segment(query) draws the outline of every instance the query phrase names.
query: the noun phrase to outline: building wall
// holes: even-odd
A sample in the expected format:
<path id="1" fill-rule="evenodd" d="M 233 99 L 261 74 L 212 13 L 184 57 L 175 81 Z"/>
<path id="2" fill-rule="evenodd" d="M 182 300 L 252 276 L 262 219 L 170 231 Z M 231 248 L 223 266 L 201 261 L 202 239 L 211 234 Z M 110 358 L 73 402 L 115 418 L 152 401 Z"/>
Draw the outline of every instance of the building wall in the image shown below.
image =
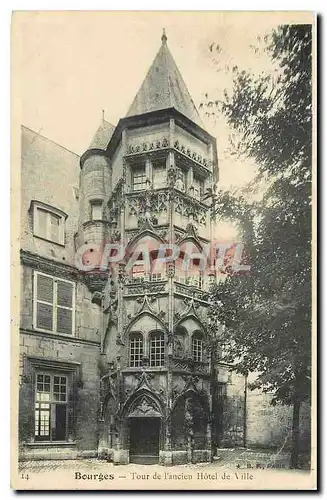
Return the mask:
<path id="1" fill-rule="evenodd" d="M 82 277 L 74 268 L 74 235 L 77 230 L 79 214 L 79 156 L 24 127 L 22 127 L 21 202 L 21 292 L 20 349 L 19 368 L 20 372 L 19 419 L 19 433 L 21 448 L 21 458 L 73 458 L 79 456 L 95 456 L 97 452 L 100 381 L 98 362 L 104 320 L 101 307 L 92 301 L 92 294 L 84 283 Z M 75 327 L 72 335 L 62 335 L 40 331 L 36 331 L 33 319 L 33 275 L 37 270 L 55 277 L 66 279 L 75 282 Z M 66 443 L 34 442 L 34 417 L 36 373 L 40 371 L 58 373 L 68 375 L 69 413 L 69 437 Z M 33 233 L 33 215 L 30 209 L 32 200 L 40 201 L 65 212 L 68 216 L 65 223 L 65 242 L 64 246 L 36 237 Z"/>
<path id="2" fill-rule="evenodd" d="M 291 445 L 292 417 L 292 407 L 279 404 L 275 406 L 271 406 L 272 394 L 265 394 L 257 390 L 255 391 L 248 391 L 247 402 L 247 443 L 249 447 L 263 447 L 279 449 L 283 447 L 284 450 L 289 450 Z M 310 444 L 310 408 L 308 404 L 303 403 L 300 412 L 300 450 L 304 452 L 309 450 Z"/>
<path id="3" fill-rule="evenodd" d="M 21 173 L 21 248 L 56 261 L 73 265 L 74 261 L 74 235 L 77 230 L 79 214 L 79 156 L 23 126 L 22 133 L 21 152 L 22 156 Z M 33 224 L 32 215 L 29 209 L 32 200 L 41 201 L 59 209 L 68 214 L 65 227 L 65 247 L 60 246 L 33 236 Z"/>
<path id="4" fill-rule="evenodd" d="M 292 407 L 280 404 L 272 405 L 271 402 L 273 397 L 272 393 L 264 393 L 259 390 L 249 390 L 246 386 L 245 377 L 229 371 L 226 367 L 219 366 L 218 371 L 218 384 L 225 385 L 223 389 L 222 420 L 222 433 L 220 445 L 224 447 L 245 446 L 251 448 L 266 448 L 289 451 L 291 446 L 292 418 Z M 310 448 L 310 431 L 311 427 L 310 414 L 310 407 L 306 402 L 301 405 L 300 418 L 300 452 L 308 452 Z M 250 374 L 249 379 L 254 380 L 256 374 Z M 244 398 L 246 389 L 246 402 Z"/>

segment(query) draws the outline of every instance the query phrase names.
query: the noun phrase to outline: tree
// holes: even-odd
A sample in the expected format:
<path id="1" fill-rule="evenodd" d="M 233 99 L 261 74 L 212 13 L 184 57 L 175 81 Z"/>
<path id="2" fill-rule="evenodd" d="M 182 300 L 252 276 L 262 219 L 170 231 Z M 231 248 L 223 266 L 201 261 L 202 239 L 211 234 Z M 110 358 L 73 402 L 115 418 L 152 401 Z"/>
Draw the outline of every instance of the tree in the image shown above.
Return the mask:
<path id="1" fill-rule="evenodd" d="M 218 351 L 223 361 L 233 364 L 233 369 L 244 374 L 255 371 L 259 373 L 252 387 L 274 392 L 272 403 L 280 402 L 293 406 L 291 467 L 298 467 L 299 443 L 299 419 L 301 403 L 310 399 L 311 377 L 311 188 L 312 150 L 311 25 L 288 25 L 277 28 L 265 38 L 265 50 L 278 69 L 276 73 L 257 76 L 237 67 L 233 68 L 233 91 L 229 94 L 225 91 L 223 101 L 208 100 L 205 105 L 209 108 L 216 106 L 216 112 L 223 112 L 233 132 L 232 154 L 254 159 L 258 167 L 258 174 L 251 188 L 255 188 L 264 178 L 266 189 L 260 201 L 252 201 L 246 195 L 220 191 L 208 194 L 212 199 L 216 217 L 237 219 L 251 267 L 250 273 L 246 275 L 227 273 L 227 278 L 212 289 L 212 304 L 209 315 L 213 336 L 218 322 L 225 325 L 224 332 L 218 340 Z"/>

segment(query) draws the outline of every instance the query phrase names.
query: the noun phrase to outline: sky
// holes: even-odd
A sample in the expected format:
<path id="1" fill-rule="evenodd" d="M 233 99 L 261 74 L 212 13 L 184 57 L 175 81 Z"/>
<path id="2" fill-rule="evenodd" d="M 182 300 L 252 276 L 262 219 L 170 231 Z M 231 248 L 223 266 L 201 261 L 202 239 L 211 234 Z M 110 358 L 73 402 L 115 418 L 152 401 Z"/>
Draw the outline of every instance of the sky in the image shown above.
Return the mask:
<path id="1" fill-rule="evenodd" d="M 86 150 L 100 122 L 103 109 L 107 121 L 116 124 L 120 118 L 124 117 L 147 72 L 161 44 L 162 29 L 166 30 L 169 48 L 179 68 L 194 101 L 197 106 L 203 101 L 205 93 L 214 98 L 220 98 L 225 88 L 230 91 L 232 82 L 231 77 L 225 70 L 225 66 L 235 64 L 255 72 L 271 70 L 271 62 L 263 56 L 256 56 L 250 46 L 255 44 L 257 35 L 262 36 L 282 22 L 294 22 L 294 15 L 301 21 L 305 13 L 247 12 L 113 12 L 61 11 L 55 12 L 26 12 L 14 14 L 13 27 L 14 59 L 19 77 L 20 111 L 20 123 L 79 154 Z M 202 114 L 203 121 L 207 129 L 217 140 L 221 187 L 242 186 L 253 177 L 254 169 L 250 162 L 238 162 L 228 156 L 228 129 L 223 116 L 218 116 L 215 123 Z M 221 53 L 210 52 L 209 46 L 214 42 L 221 47 Z"/>

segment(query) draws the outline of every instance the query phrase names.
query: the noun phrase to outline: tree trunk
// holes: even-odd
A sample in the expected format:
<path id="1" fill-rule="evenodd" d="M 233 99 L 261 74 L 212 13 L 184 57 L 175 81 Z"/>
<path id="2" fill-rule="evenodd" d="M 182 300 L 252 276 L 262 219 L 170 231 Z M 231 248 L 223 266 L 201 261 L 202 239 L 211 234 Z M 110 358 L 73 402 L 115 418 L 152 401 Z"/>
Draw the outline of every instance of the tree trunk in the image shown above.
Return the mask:
<path id="1" fill-rule="evenodd" d="M 291 457 L 291 461 L 290 465 L 292 469 L 298 468 L 299 456 L 299 430 L 300 412 L 300 408 L 301 404 L 300 399 L 296 398 L 293 405 L 293 410 L 292 433 L 292 442 Z"/>

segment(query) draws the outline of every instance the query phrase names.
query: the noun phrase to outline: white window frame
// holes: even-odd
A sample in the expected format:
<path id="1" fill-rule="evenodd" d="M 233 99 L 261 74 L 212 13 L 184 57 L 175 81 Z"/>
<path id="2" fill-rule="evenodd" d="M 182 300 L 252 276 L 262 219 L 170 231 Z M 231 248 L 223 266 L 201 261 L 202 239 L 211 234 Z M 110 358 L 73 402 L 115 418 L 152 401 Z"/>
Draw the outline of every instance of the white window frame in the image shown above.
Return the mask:
<path id="1" fill-rule="evenodd" d="M 154 273 L 152 274 L 151 272 L 150 277 L 150 281 L 154 282 L 159 281 L 161 281 L 165 279 L 165 277 L 163 273 Z"/>
<path id="2" fill-rule="evenodd" d="M 193 274 L 189 274 L 188 271 L 184 271 L 183 275 L 177 273 L 174 278 L 175 281 L 187 286 L 192 286 L 202 290 L 204 289 L 204 277 L 203 272 L 199 271 L 199 274 L 195 275 Z"/>
<path id="3" fill-rule="evenodd" d="M 161 367 L 165 366 L 165 354 L 166 354 L 164 333 L 160 331 L 158 332 L 154 332 L 150 335 L 149 342 L 149 355 L 150 367 Z"/>
<path id="4" fill-rule="evenodd" d="M 134 192 L 143 191 L 146 189 L 147 185 L 146 181 L 147 181 L 146 173 L 146 169 L 145 165 L 143 166 L 138 166 L 133 168 L 132 171 L 132 191 Z M 139 183 L 139 179 L 144 179 L 140 182 Z M 136 184 L 135 180 L 137 180 Z"/>
<path id="5" fill-rule="evenodd" d="M 146 280 L 147 278 L 147 276 L 144 264 L 138 264 L 137 261 L 133 264 L 131 271 L 131 279 L 133 283 L 140 283 Z M 136 272 L 137 268 L 141 269 L 142 267 L 142 272 Z"/>
<path id="6" fill-rule="evenodd" d="M 68 442 L 68 435 L 69 401 L 69 397 L 70 383 L 68 374 L 65 371 L 64 373 L 58 372 L 41 371 L 37 370 L 35 373 L 34 396 L 34 443 L 46 442 L 53 443 Z M 57 404 L 64 405 L 66 408 L 65 438 L 63 441 L 57 440 L 52 439 L 51 417 L 52 411 L 52 407 Z M 36 411 L 42 411 L 42 407 L 37 408 L 37 404 L 49 404 L 49 440 L 42 439 L 42 434 L 36 434 Z M 49 400 L 45 400 L 39 399 L 37 397 L 38 390 L 37 389 L 37 375 L 50 376 L 50 396 Z M 63 401 L 58 401 L 54 399 L 54 377 L 64 377 L 66 380 L 66 399 Z M 39 424 L 39 418 L 37 423 Z"/>
<path id="7" fill-rule="evenodd" d="M 144 349 L 145 347 L 143 334 L 139 332 L 131 332 L 129 338 L 129 366 L 135 368 L 142 367 L 142 362 L 144 355 Z"/>
<path id="8" fill-rule="evenodd" d="M 203 362 L 203 339 L 193 335 L 192 340 L 192 357 L 195 362 Z"/>
<path id="9" fill-rule="evenodd" d="M 41 202 L 38 202 L 33 200 L 31 205 L 33 212 L 33 235 L 40 238 L 53 243 L 63 246 L 65 245 L 65 221 L 67 218 L 67 214 L 56 208 Z M 51 239 L 51 216 L 57 217 L 60 221 L 58 230 L 59 232 L 58 240 Z M 39 218 L 39 211 L 45 212 L 47 217 L 46 226 L 46 234 L 43 234 L 40 229 Z"/>
<path id="10" fill-rule="evenodd" d="M 75 337 L 75 322 L 76 306 L 75 308 L 76 300 L 76 283 L 73 281 L 55 277 L 51 275 L 38 271 L 34 271 L 33 278 L 33 330 L 51 333 L 57 335 L 69 337 Z M 44 276 L 53 280 L 53 299 L 52 303 L 44 301 L 37 299 L 37 279 L 38 275 Z M 44 328 L 37 328 L 37 302 L 45 304 L 51 305 L 53 309 L 52 314 L 53 312 L 52 321 L 53 329 L 51 330 Z M 72 299 L 72 307 L 60 306 L 57 305 L 57 285 L 58 281 L 69 283 L 73 286 Z M 57 313 L 58 307 L 61 309 L 72 310 L 72 330 L 71 334 L 63 333 L 57 331 Z"/>

